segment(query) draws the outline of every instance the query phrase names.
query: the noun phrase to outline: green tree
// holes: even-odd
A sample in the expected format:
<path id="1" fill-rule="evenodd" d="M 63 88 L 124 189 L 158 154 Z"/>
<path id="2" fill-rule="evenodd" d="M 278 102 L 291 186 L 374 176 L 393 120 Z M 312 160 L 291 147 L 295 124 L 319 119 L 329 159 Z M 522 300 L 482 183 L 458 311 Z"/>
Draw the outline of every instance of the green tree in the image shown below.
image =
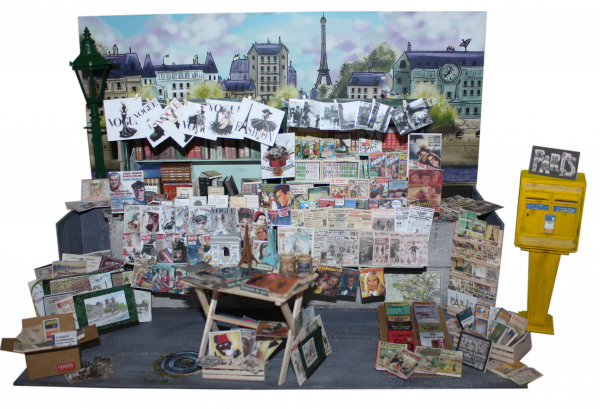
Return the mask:
<path id="1" fill-rule="evenodd" d="M 288 100 L 291 98 L 299 98 L 299 91 L 297 87 L 292 84 L 279 88 L 274 94 L 273 99 L 268 100 L 267 104 L 272 107 L 277 109 L 281 109 L 281 98 Z"/>
<path id="2" fill-rule="evenodd" d="M 108 55 L 109 51 L 109 49 L 104 43 L 97 41 L 95 41 L 95 47 L 98 52 L 102 55 Z M 82 30 L 79 34 L 79 44 L 80 42 L 80 45 L 84 38 L 83 36 L 83 32 Z"/>
<path id="3" fill-rule="evenodd" d="M 448 102 L 447 98 L 435 84 L 428 82 L 417 82 L 414 87 L 411 94 L 406 96 L 408 98 L 421 98 L 425 99 L 430 98 L 433 106 L 430 110 L 430 113 L 433 123 L 427 128 L 434 129 L 447 126 L 453 126 L 456 120 L 460 118 L 455 109 Z"/>
<path id="4" fill-rule="evenodd" d="M 399 49 L 392 45 L 384 41 L 379 41 L 372 44 L 369 52 L 361 55 L 357 61 L 353 62 L 346 62 L 342 64 L 337 80 L 334 84 L 329 96 L 331 98 L 348 98 L 347 87 L 348 82 L 353 72 L 367 72 L 369 68 L 369 64 L 371 64 L 371 71 L 380 72 L 389 72 L 393 63 L 397 59 L 400 54 Z"/>
<path id="5" fill-rule="evenodd" d="M 143 102 L 147 99 L 151 99 L 155 98 L 155 91 L 153 87 L 148 84 L 143 86 L 141 90 L 139 92 L 133 91 L 132 90 L 128 91 L 127 96 L 129 98 L 134 98 L 137 93 L 139 95 L 138 96 L 142 98 Z"/>
<path id="6" fill-rule="evenodd" d="M 187 93 L 187 98 L 190 99 L 221 98 L 225 98 L 225 92 L 222 91 L 221 86 L 218 82 L 197 82 L 192 85 Z"/>
<path id="7" fill-rule="evenodd" d="M 317 97 L 320 99 L 323 99 L 328 97 L 330 93 L 330 87 L 325 84 L 326 83 L 321 83 L 317 89 L 318 93 Z"/>

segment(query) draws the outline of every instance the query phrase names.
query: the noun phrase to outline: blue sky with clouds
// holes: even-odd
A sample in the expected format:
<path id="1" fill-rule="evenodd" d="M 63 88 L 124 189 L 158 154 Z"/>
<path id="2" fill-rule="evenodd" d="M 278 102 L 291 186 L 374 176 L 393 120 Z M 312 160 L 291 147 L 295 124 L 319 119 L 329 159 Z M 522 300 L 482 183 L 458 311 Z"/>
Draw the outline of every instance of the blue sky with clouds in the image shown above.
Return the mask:
<path id="1" fill-rule="evenodd" d="M 137 53 L 142 63 L 145 55 L 149 53 L 154 64 L 161 64 L 163 55 L 170 54 L 167 63 L 191 63 L 195 54 L 203 62 L 207 52 L 211 51 L 222 78 L 227 80 L 231 62 L 235 54 L 247 54 L 253 42 L 279 42 L 279 36 L 290 52 L 290 59 L 298 75 L 298 86 L 309 92 L 316 80 L 320 57 L 320 19 L 323 13 L 304 12 L 300 13 L 246 13 L 108 16 L 79 17 L 79 31 L 88 26 L 94 39 L 105 43 L 109 48 L 116 43 L 120 52 L 126 52 L 130 48 Z M 472 38 L 468 51 L 485 51 L 486 12 L 329 12 L 324 14 L 327 20 L 327 58 L 332 80 L 336 80 L 341 65 L 347 61 L 355 61 L 375 43 L 384 40 L 403 51 L 410 40 L 413 51 L 441 51 L 451 44 L 458 52 L 461 39 Z"/>

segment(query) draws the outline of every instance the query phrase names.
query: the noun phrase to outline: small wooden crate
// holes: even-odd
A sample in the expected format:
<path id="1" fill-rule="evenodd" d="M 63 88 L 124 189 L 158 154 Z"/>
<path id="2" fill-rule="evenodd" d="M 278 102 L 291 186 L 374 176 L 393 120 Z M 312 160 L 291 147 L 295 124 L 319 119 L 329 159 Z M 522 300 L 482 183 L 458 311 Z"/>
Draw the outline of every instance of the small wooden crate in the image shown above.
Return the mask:
<path id="1" fill-rule="evenodd" d="M 247 381 L 265 381 L 265 376 L 266 364 L 264 369 L 255 374 L 239 367 L 227 366 L 220 366 L 212 368 L 203 368 L 202 373 L 203 380 L 204 379 L 238 380 Z"/>
<path id="2" fill-rule="evenodd" d="M 492 350 L 490 356 L 490 358 L 509 363 L 514 364 L 518 363 L 532 348 L 531 332 L 526 332 L 525 339 L 518 344 L 512 347 L 496 344 L 497 343 L 492 344 Z M 452 333 L 453 337 L 453 346 L 455 350 L 457 348 L 461 330 Z"/>

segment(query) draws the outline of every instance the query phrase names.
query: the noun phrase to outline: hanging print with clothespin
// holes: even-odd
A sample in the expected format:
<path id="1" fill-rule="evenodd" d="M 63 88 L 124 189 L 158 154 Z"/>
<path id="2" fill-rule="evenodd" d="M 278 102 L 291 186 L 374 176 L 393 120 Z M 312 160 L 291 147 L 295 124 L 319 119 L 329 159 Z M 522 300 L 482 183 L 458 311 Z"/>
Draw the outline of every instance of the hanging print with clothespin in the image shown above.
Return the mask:
<path id="1" fill-rule="evenodd" d="M 146 136 L 139 130 L 137 119 L 133 114 L 139 114 L 142 110 L 142 100 L 139 98 L 128 98 L 109 100 L 104 100 L 104 109 L 106 126 L 108 141 L 124 141 L 143 138 Z"/>

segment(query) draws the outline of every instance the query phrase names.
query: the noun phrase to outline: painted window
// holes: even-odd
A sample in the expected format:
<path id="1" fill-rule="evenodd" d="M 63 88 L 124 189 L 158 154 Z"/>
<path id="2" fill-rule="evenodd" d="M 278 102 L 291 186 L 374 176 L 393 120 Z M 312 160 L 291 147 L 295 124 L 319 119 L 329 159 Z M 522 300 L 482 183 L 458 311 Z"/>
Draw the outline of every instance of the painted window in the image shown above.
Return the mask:
<path id="1" fill-rule="evenodd" d="M 398 78 L 396 79 L 397 83 L 398 84 L 402 84 L 402 78 Z"/>
<path id="2" fill-rule="evenodd" d="M 407 61 L 403 60 L 400 62 L 400 66 L 398 67 L 402 68 L 406 68 L 406 62 Z"/>

